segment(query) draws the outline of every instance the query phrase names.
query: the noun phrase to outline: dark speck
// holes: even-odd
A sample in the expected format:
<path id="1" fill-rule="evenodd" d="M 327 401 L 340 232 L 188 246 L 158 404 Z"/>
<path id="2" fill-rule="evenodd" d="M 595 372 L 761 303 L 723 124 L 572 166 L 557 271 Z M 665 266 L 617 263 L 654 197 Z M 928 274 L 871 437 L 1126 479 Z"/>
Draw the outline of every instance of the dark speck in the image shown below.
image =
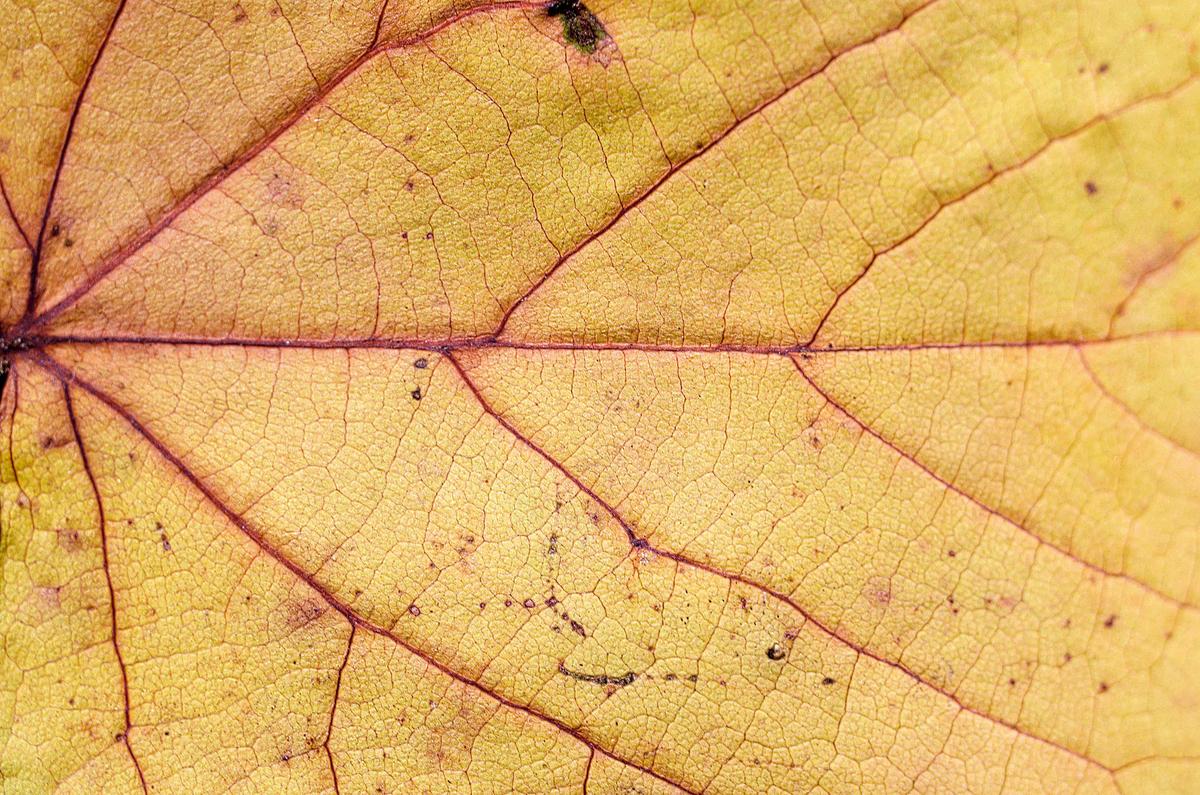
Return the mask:
<path id="1" fill-rule="evenodd" d="M 594 53 L 601 42 L 608 37 L 608 33 L 598 18 L 579 0 L 554 0 L 546 6 L 546 12 L 549 17 L 562 17 L 563 35 L 567 41 L 586 54 Z"/>
<path id="2" fill-rule="evenodd" d="M 1094 181 L 1090 180 L 1086 181 L 1084 186 L 1086 191 L 1088 195 L 1095 195 L 1098 191 L 1098 187 Z"/>
<path id="3" fill-rule="evenodd" d="M 836 680 L 831 677 L 827 676 L 822 679 L 822 685 L 830 685 L 835 684 Z"/>
<path id="4" fill-rule="evenodd" d="M 427 358 L 423 357 L 414 360 L 413 366 L 418 369 L 426 369 L 429 363 Z"/>
<path id="5" fill-rule="evenodd" d="M 778 644 L 772 644 L 766 651 L 766 656 L 773 661 L 778 661 L 783 659 L 786 654 L 785 650 Z"/>
<path id="6" fill-rule="evenodd" d="M 412 390 L 411 395 L 413 399 L 418 401 L 422 399 L 422 392 L 419 386 Z"/>

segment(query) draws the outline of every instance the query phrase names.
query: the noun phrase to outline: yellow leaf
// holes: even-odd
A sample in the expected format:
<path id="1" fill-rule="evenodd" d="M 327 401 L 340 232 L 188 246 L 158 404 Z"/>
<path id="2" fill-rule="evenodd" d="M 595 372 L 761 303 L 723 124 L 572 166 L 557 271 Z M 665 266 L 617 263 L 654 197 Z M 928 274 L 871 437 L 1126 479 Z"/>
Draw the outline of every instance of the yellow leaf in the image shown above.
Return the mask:
<path id="1" fill-rule="evenodd" d="M 714 0 L 351 0 L 347 3 L 0 0 L 0 792 L 407 793 L 1200 792 L 1200 283 L 1200 1 Z"/>

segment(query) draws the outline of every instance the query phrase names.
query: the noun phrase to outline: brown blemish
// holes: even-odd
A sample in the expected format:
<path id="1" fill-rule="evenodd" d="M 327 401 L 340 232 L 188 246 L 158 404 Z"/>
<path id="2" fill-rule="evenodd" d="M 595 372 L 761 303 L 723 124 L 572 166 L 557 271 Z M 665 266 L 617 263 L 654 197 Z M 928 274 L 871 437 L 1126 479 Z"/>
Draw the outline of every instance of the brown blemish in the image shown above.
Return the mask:
<path id="1" fill-rule="evenodd" d="M 781 660 L 786 656 L 786 652 L 783 647 L 778 644 L 773 644 L 767 648 L 766 653 L 767 658 L 773 661 L 777 661 Z"/>
<path id="2" fill-rule="evenodd" d="M 1111 629 L 1115 624 L 1117 620 L 1118 616 L 1115 614 L 1111 614 L 1104 620 L 1104 627 L 1107 629 Z"/>
<path id="3" fill-rule="evenodd" d="M 423 396 L 421 388 L 418 386 L 412 390 L 410 394 L 414 400 L 419 401 L 421 400 Z"/>
<path id="4" fill-rule="evenodd" d="M 408 613 L 414 617 L 419 617 L 421 614 L 421 609 L 415 604 L 410 604 L 408 608 Z"/>
<path id="5" fill-rule="evenodd" d="M 1085 192 L 1089 195 L 1095 195 L 1098 191 L 1098 187 L 1094 181 L 1089 180 L 1084 183 Z"/>
<path id="6" fill-rule="evenodd" d="M 291 603 L 287 608 L 286 625 L 290 630 L 297 630 L 319 618 L 326 612 L 327 606 L 315 600 L 303 600 L 298 602 Z"/>
<path id="7" fill-rule="evenodd" d="M 606 66 L 611 60 L 612 39 L 598 17 L 580 0 L 553 0 L 546 5 L 546 14 L 552 18 L 561 18 L 563 39 L 585 55 L 594 57 Z"/>
<path id="8" fill-rule="evenodd" d="M 828 676 L 824 676 L 822 680 L 822 684 L 826 686 L 836 684 L 836 680 L 833 678 Z"/>
<path id="9" fill-rule="evenodd" d="M 71 528 L 58 528 L 55 530 L 59 545 L 69 552 L 77 552 L 82 548 L 81 535 L 79 531 Z"/>
<path id="10" fill-rule="evenodd" d="M 876 577 L 869 580 L 864 590 L 864 595 L 873 603 L 879 607 L 886 607 L 890 604 L 893 595 L 890 587 L 890 583 L 886 578 Z"/>
<path id="11" fill-rule="evenodd" d="M 608 686 L 625 687 L 635 682 L 638 676 L 635 672 L 629 671 L 619 676 L 615 676 L 608 674 L 592 674 L 570 670 L 564 663 L 560 662 L 557 669 L 559 673 L 579 681 Z"/>
<path id="12" fill-rule="evenodd" d="M 417 369 L 426 369 L 429 363 L 427 358 L 423 357 L 420 357 L 413 362 L 413 366 Z"/>

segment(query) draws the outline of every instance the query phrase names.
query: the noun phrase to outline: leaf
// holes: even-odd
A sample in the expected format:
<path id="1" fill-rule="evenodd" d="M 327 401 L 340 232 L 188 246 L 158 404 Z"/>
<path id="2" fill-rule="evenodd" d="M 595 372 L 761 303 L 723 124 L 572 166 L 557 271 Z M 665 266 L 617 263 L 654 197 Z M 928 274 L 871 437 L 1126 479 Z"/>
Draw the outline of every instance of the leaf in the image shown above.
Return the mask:
<path id="1" fill-rule="evenodd" d="M 546 792 L 1193 791 L 1200 776 L 1200 573 L 1200 168 L 1200 5 L 1193 0 L 845 3 L 830 0 L 266 2 L 36 1 L 4 7 L 0 116 L 2 401 L 0 781 L 5 792 Z"/>

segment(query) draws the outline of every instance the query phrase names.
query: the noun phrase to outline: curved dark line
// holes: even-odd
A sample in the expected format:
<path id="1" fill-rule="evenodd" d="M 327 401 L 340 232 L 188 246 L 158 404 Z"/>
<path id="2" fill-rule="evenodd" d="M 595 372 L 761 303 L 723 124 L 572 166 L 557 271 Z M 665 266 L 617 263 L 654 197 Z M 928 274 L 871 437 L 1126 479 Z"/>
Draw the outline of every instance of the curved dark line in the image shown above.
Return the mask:
<path id="1" fill-rule="evenodd" d="M 732 582 L 737 582 L 770 597 L 792 609 L 830 639 L 861 655 L 901 672 L 914 681 L 945 697 L 962 710 L 1004 727 L 1020 735 L 1054 748 L 1111 773 L 1111 769 L 1079 752 L 1055 741 L 1033 734 L 1017 725 L 965 704 L 957 695 L 926 680 L 903 663 L 886 658 L 867 648 L 842 637 L 834 630 L 819 620 L 791 597 L 746 577 L 688 557 L 682 554 L 658 548 L 639 536 L 615 508 L 531 439 L 524 435 L 506 418 L 492 407 L 455 357 L 448 352 L 445 357 L 454 366 L 465 386 L 475 397 L 482 409 L 519 442 L 537 454 L 571 482 L 622 527 L 633 550 L 645 550 L 689 568 L 704 571 Z"/>
<path id="2" fill-rule="evenodd" d="M 113 412 L 132 428 L 152 448 L 187 480 L 214 507 L 264 553 L 319 595 L 330 606 L 358 628 L 389 639 L 399 646 L 447 676 L 494 700 L 501 705 L 548 724 L 585 745 L 628 766 L 676 788 L 698 795 L 650 768 L 620 756 L 602 747 L 582 731 L 532 707 L 511 700 L 475 681 L 406 641 L 387 628 L 369 621 L 337 596 L 326 586 L 267 541 L 262 533 L 229 506 L 163 442 L 127 409 L 104 391 L 79 376 L 43 351 L 30 351 L 29 358 L 63 383 L 79 387 Z"/>
<path id="3" fill-rule="evenodd" d="M 126 0 L 119 0 L 108 27 L 88 68 L 72 109 L 56 163 L 51 184 L 43 210 L 29 274 L 29 281 L 24 314 L 18 326 L 22 326 L 32 316 L 36 309 L 38 276 L 43 250 L 45 235 L 57 190 L 63 170 L 67 153 L 83 101 L 121 15 L 126 6 Z"/>
<path id="4" fill-rule="evenodd" d="M 671 164 L 666 171 L 638 196 L 626 204 L 605 223 L 589 234 L 556 261 L 543 275 L 509 306 L 490 336 L 500 338 L 514 313 L 530 298 L 543 287 L 547 281 L 580 251 L 605 234 L 631 211 L 656 192 L 678 172 L 710 151 L 747 122 L 759 116 L 768 109 L 826 71 L 836 61 L 857 50 L 874 44 L 888 36 L 897 33 L 908 21 L 927 8 L 935 4 L 939 0 L 928 0 L 906 13 L 895 26 L 829 55 L 827 59 L 812 71 L 774 95 L 760 103 L 700 148 L 676 163 Z"/>
<path id="5" fill-rule="evenodd" d="M 95 499 L 98 513 L 99 536 L 101 541 L 102 563 L 110 604 L 110 628 L 111 638 L 121 678 L 122 687 L 124 728 L 118 739 L 124 744 L 136 770 L 143 792 L 149 794 L 148 786 L 138 758 L 134 753 L 129 735 L 132 727 L 128 678 L 127 671 L 118 637 L 116 596 L 112 580 L 109 555 L 106 518 L 103 500 L 89 460 L 79 427 L 68 382 L 61 381 L 64 401 L 70 425 L 83 467 Z"/>
<path id="6" fill-rule="evenodd" d="M 1074 346 L 1083 369 L 1090 380 L 1096 388 L 1104 397 L 1132 419 L 1138 426 L 1177 450 L 1194 457 L 1200 457 L 1200 451 L 1189 447 L 1179 440 L 1145 420 L 1133 407 L 1110 390 L 1088 360 L 1084 350 L 1078 346 Z"/>
<path id="7" fill-rule="evenodd" d="M 1043 144 L 1019 160 L 1001 169 L 992 171 L 986 179 L 959 195 L 941 204 L 914 229 L 896 241 L 873 253 L 858 274 L 844 287 L 836 293 L 832 302 L 820 319 L 804 346 L 813 348 L 822 330 L 843 299 L 872 269 L 878 260 L 914 239 L 940 216 L 943 211 L 967 200 L 1002 177 L 1018 171 L 1058 144 L 1077 138 L 1098 125 L 1109 122 L 1145 104 L 1170 99 L 1196 82 L 1198 75 L 1193 74 L 1170 89 L 1145 95 L 1115 109 L 1101 113 L 1066 133 L 1048 138 Z"/>
<path id="8" fill-rule="evenodd" d="M 335 795 L 340 795 L 340 784 L 330 744 L 332 738 L 333 726 L 339 699 L 343 676 L 349 660 L 353 645 L 357 625 L 350 621 L 350 632 L 346 647 L 346 651 L 337 672 L 331 704 L 329 719 L 325 738 L 322 744 L 326 752 Z"/>
<path id="9" fill-rule="evenodd" d="M 379 54 L 420 44 L 465 19 L 482 14 L 501 11 L 526 11 L 540 8 L 542 3 L 535 0 L 511 0 L 486 3 L 463 10 L 445 19 L 424 31 L 411 37 L 381 44 L 377 42 L 362 52 L 266 135 L 244 150 L 229 163 L 212 171 L 172 205 L 153 223 L 102 261 L 79 285 L 56 303 L 35 316 L 32 309 L 27 309 L 27 315 L 18 326 L 22 333 L 44 326 L 74 304 L 144 247 L 186 210 L 230 176 L 244 167 L 324 100 L 343 82 Z"/>
<path id="10" fill-rule="evenodd" d="M 24 242 L 25 246 L 32 252 L 34 247 L 29 237 L 25 231 L 11 201 L 4 184 L 3 176 L 0 174 L 0 198 L 2 198 L 8 213 L 18 233 Z"/>
<path id="11" fill-rule="evenodd" d="M 796 370 L 812 389 L 832 407 L 853 422 L 866 433 L 915 466 L 946 489 L 966 499 L 990 515 L 1002 520 L 1030 537 L 1040 545 L 1056 551 L 1081 566 L 1102 576 L 1126 581 L 1180 610 L 1198 610 L 1197 606 L 1166 593 L 1151 585 L 1123 572 L 1109 570 L 1043 538 L 1017 520 L 1002 513 L 935 472 L 928 466 L 874 429 L 818 385 L 815 380 L 806 373 L 793 355 L 790 359 Z"/>

